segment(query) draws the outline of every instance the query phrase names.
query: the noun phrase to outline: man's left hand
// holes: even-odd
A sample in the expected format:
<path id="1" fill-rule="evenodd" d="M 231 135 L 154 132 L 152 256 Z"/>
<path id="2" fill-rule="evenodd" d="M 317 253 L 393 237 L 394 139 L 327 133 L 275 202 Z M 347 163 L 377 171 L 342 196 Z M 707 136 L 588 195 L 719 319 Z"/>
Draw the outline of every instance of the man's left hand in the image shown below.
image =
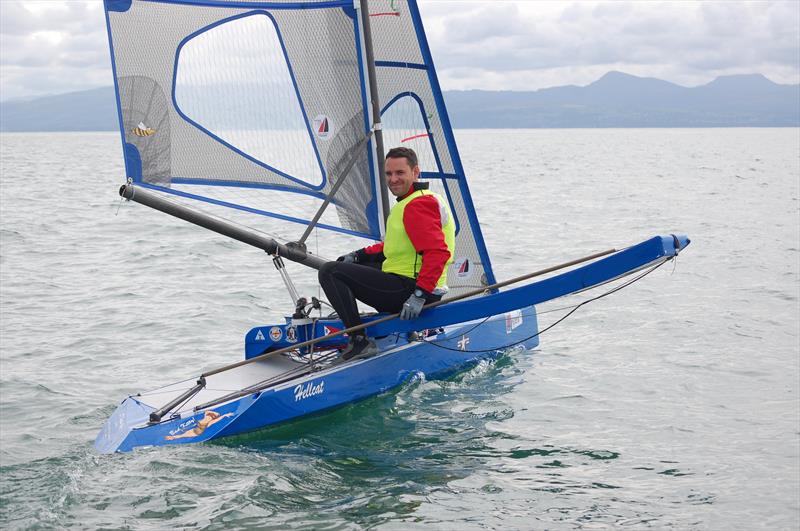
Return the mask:
<path id="1" fill-rule="evenodd" d="M 409 297 L 403 305 L 400 315 L 400 319 L 405 320 L 410 320 L 415 319 L 419 316 L 422 309 L 426 302 L 425 293 L 420 289 L 416 289 Z"/>
<path id="2" fill-rule="evenodd" d="M 351 263 L 358 263 L 358 251 L 354 251 L 339 257 L 337 259 L 338 262 Z"/>

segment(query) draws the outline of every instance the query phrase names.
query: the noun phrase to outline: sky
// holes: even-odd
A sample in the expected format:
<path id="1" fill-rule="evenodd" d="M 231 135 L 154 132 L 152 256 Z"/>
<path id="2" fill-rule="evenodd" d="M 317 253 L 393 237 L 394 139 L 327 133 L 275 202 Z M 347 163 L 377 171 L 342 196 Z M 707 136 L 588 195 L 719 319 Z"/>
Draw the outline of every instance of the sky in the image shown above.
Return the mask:
<path id="1" fill-rule="evenodd" d="M 746 2 L 738 0 L 708 1 L 528 1 L 472 1 L 420 0 L 420 9 L 443 90 L 530 90 L 571 84 L 587 85 L 612 69 L 644 77 L 655 77 L 685 86 L 703 85 L 722 75 L 760 73 L 780 84 L 800 84 L 800 0 Z M 0 0 L 0 100 L 27 98 L 112 85 L 110 63 L 102 0 Z"/>

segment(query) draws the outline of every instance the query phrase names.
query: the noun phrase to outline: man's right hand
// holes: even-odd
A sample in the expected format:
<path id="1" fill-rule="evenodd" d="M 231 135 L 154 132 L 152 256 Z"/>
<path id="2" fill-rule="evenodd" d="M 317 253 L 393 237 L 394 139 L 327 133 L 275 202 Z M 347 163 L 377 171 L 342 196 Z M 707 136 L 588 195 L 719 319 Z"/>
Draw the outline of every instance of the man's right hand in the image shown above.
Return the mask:
<path id="1" fill-rule="evenodd" d="M 351 263 L 358 263 L 358 251 L 354 251 L 339 257 L 337 259 L 338 262 Z"/>

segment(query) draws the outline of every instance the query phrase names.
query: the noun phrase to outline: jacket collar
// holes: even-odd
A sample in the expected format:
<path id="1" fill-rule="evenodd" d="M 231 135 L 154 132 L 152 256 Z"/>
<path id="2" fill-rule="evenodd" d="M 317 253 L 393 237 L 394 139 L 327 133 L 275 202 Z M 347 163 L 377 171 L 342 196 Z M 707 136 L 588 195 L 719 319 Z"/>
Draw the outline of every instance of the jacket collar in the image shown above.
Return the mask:
<path id="1" fill-rule="evenodd" d="M 407 194 L 401 197 L 397 197 L 396 200 L 398 202 L 403 200 L 413 193 L 420 190 L 427 190 L 429 187 L 429 182 L 415 181 L 410 188 Z"/>

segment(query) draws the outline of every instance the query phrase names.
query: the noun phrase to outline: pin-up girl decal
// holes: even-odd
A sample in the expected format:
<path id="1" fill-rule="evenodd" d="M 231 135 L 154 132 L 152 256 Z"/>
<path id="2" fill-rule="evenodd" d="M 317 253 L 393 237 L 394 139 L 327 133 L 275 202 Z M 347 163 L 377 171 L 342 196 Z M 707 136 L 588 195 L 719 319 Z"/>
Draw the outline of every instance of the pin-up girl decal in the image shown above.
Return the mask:
<path id="1" fill-rule="evenodd" d="M 193 438 L 201 435 L 208 427 L 225 418 L 233 415 L 233 413 L 227 413 L 223 415 L 211 410 L 204 411 L 204 417 L 197 422 L 196 426 L 182 433 L 175 435 L 168 435 L 164 438 L 167 440 L 172 440 L 184 438 Z"/>

